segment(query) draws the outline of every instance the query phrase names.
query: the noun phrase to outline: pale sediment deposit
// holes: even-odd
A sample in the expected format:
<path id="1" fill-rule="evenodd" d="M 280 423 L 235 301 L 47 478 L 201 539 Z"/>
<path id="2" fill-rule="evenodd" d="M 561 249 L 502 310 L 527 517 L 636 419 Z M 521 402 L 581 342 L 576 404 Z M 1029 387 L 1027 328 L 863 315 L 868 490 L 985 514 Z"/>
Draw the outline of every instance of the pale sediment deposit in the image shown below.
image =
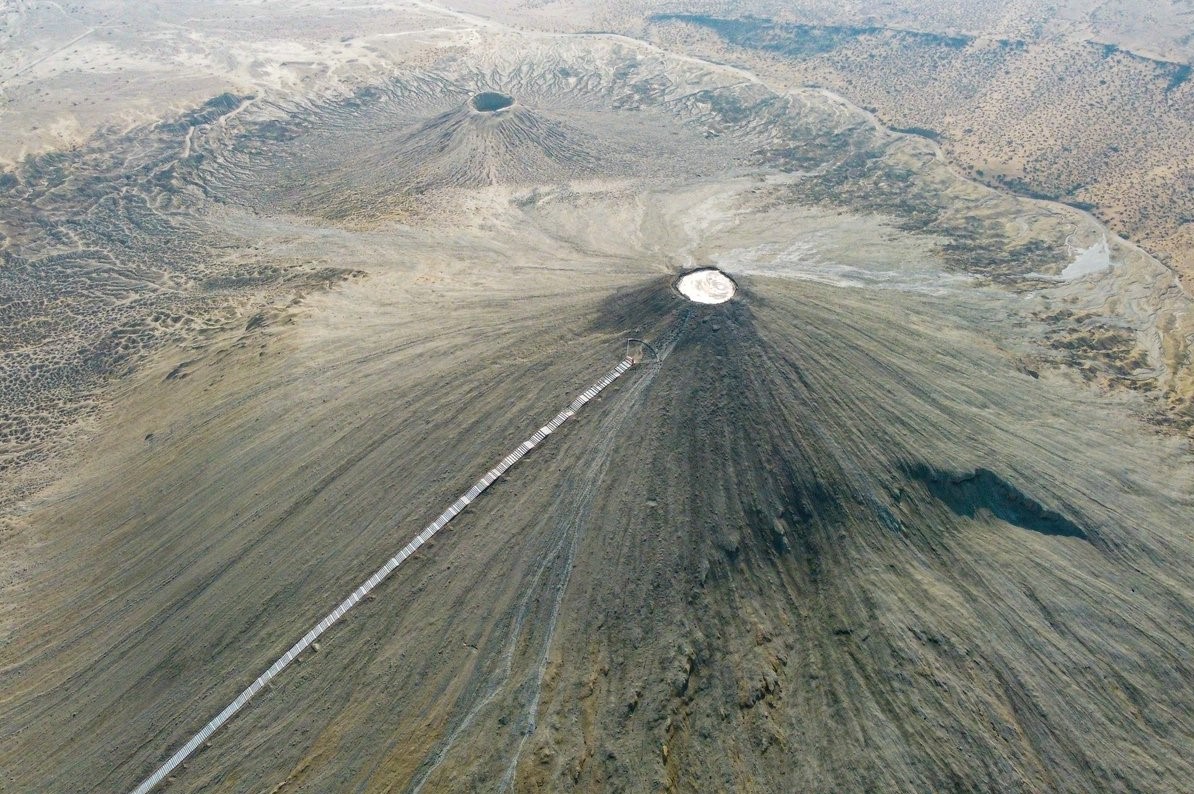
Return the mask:
<path id="1" fill-rule="evenodd" d="M 678 290 L 691 301 L 704 304 L 718 304 L 726 302 L 733 297 L 735 290 L 734 282 L 720 271 L 713 269 L 703 269 L 694 271 L 683 276 L 677 283 Z"/>

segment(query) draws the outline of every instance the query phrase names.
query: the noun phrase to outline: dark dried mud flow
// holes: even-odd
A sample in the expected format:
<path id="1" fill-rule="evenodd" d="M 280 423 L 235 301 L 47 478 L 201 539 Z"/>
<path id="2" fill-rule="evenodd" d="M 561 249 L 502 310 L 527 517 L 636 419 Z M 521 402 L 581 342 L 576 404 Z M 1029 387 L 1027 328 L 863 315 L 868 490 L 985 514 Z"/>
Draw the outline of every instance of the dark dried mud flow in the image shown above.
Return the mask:
<path id="1" fill-rule="evenodd" d="M 1103 230 L 1073 209 L 1017 200 L 960 179 L 924 141 L 878 130 L 866 115 L 820 90 L 778 93 L 746 75 L 604 36 L 535 37 L 493 32 L 486 48 L 446 48 L 422 64 L 343 96 L 218 98 L 182 118 L 106 137 L 75 153 L 39 157 L 0 177 L 5 303 L 3 569 L 0 634 L 0 790 L 123 791 L 136 785 L 454 498 L 621 358 L 631 337 L 657 348 L 518 464 L 245 708 L 164 785 L 169 792 L 482 791 L 1194 791 L 1194 476 L 1180 385 L 1187 379 L 1188 300 L 1153 259 L 1116 241 L 1107 271 L 1074 277 L 1070 246 L 1097 241 Z M 714 306 L 686 300 L 675 283 L 697 267 L 717 267 L 734 281 L 734 298 Z"/>

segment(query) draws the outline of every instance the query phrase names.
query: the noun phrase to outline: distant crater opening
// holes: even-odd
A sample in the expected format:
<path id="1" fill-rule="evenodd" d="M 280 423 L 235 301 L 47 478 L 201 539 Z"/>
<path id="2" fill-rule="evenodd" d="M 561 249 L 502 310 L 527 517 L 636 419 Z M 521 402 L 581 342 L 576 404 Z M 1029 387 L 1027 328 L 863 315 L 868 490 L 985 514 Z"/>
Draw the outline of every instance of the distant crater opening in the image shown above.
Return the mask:
<path id="1" fill-rule="evenodd" d="M 726 275 L 715 268 L 707 268 L 691 272 L 683 276 L 677 284 L 677 288 L 685 297 L 694 302 L 706 304 L 719 304 L 729 301 L 734 295 L 736 291 L 736 284 Z"/>
<path id="2" fill-rule="evenodd" d="M 473 96 L 470 102 L 473 109 L 479 112 L 490 113 L 500 111 L 513 105 L 514 101 L 514 97 L 498 92 L 483 92 Z"/>

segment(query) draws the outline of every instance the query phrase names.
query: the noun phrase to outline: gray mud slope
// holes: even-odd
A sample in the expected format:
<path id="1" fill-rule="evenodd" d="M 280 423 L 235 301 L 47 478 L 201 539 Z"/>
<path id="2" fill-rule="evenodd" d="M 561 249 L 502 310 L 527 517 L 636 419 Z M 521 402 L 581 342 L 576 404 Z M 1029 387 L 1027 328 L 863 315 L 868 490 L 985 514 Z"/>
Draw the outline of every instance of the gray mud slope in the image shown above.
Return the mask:
<path id="1" fill-rule="evenodd" d="M 562 488 L 596 488 L 582 513 L 560 504 L 559 531 L 577 533 L 577 552 L 544 676 L 519 679 L 480 712 L 429 777 L 428 790 L 487 789 L 509 759 L 505 736 L 529 730 L 514 777 L 520 790 L 1067 790 L 1184 790 L 1191 769 L 1186 747 L 1194 740 L 1188 531 L 1191 503 L 1123 473 L 1157 454 L 1149 444 L 1095 431 L 1108 421 L 984 351 L 980 340 L 945 332 L 933 304 L 913 300 L 879 308 L 847 291 L 757 280 L 739 303 L 696 309 L 677 347 L 652 379 L 618 431 L 600 483 L 562 482 Z M 537 695 L 541 706 L 532 721 L 523 705 Z"/>
<path id="2" fill-rule="evenodd" d="M 457 306 L 447 320 L 419 307 L 363 332 L 273 362 L 245 350 L 183 383 L 214 402 L 158 441 L 158 454 L 114 462 L 92 485 L 53 507 L 51 539 L 32 587 L 38 597 L 7 648 L 4 771 L 13 790 L 118 790 L 135 783 L 456 494 L 618 358 L 623 335 L 663 338 L 684 322 L 666 361 L 636 368 L 524 462 L 388 582 L 193 759 L 170 791 L 346 790 L 522 790 L 1061 790 L 1180 790 L 1191 777 L 1191 560 L 1189 483 L 1160 475 L 1174 465 L 1145 429 L 1070 387 L 1032 378 L 953 321 L 934 298 L 873 294 L 806 282 L 750 278 L 734 303 L 689 309 L 663 278 L 600 300 L 544 295 L 534 311 L 495 311 L 493 299 Z M 239 385 L 219 382 L 243 367 L 253 378 Z M 559 317 L 588 317 L 561 333 Z"/>
<path id="3" fill-rule="evenodd" d="M 555 682 L 521 767 L 526 779 L 555 789 L 576 783 L 585 788 L 678 786 L 688 790 L 1189 790 L 1189 744 L 1194 739 L 1188 530 L 1192 506 L 1122 472 L 1154 454 L 1147 442 L 1129 443 L 1099 418 L 983 351 L 980 340 L 941 334 L 931 305 L 899 305 L 900 320 L 852 292 L 752 283 L 744 304 L 706 310 L 659 373 L 647 406 L 627 427 L 610 469 L 634 475 L 610 481 L 597 503 L 568 598 Z"/>

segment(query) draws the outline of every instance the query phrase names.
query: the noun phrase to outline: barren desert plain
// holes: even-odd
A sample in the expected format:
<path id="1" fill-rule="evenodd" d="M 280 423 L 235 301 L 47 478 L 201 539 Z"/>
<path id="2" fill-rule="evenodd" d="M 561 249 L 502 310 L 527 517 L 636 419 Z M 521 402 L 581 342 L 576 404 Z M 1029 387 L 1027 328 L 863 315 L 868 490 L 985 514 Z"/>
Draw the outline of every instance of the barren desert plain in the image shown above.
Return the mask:
<path id="1" fill-rule="evenodd" d="M 1190 191 L 1194 141 L 1187 3 L 1157 3 L 1142 21 L 1132 3 L 855 3 L 299 2 L 123 3 L 8 0 L 0 11 L 0 792 L 656 792 L 1194 792 L 1194 381 Z M 1089 129 L 1067 95 L 1042 89 L 1064 61 L 1078 82 L 1102 79 L 1111 106 L 1164 100 L 1164 113 L 1116 116 L 1114 128 Z M 1174 83 L 1160 100 L 1129 75 L 1132 57 Z M 1081 60 L 1092 46 L 1115 46 L 1104 64 Z"/>

